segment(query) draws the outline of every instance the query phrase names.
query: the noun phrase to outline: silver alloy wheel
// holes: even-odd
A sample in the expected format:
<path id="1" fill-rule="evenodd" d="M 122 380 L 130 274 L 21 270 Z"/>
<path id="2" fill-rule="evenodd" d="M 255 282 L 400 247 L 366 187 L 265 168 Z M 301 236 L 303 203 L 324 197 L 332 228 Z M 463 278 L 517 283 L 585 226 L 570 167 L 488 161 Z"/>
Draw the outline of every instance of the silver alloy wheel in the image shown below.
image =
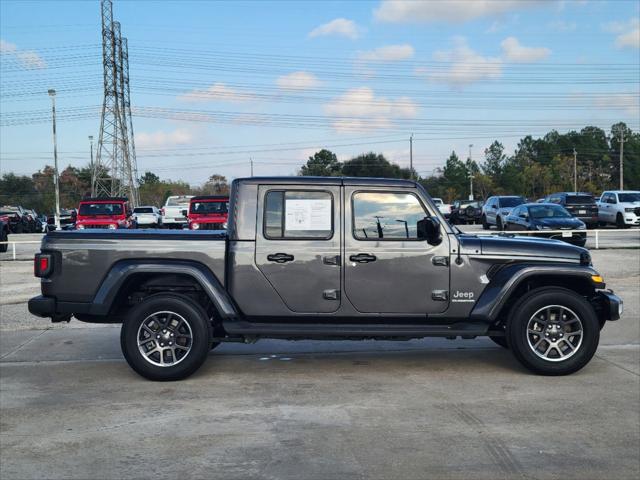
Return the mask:
<path id="1" fill-rule="evenodd" d="M 145 318 L 141 323 L 136 337 L 139 350 L 144 359 L 155 366 L 167 367 L 176 365 L 186 358 L 191 350 L 193 343 L 193 337 L 192 330 L 187 320 L 177 313 L 169 311 L 158 311 Z"/>
<path id="2" fill-rule="evenodd" d="M 577 314 L 567 307 L 559 305 L 550 305 L 542 308 L 533 314 L 527 325 L 527 337 L 528 345 L 537 356 L 547 361 L 558 362 L 566 360 L 575 354 L 581 346 L 583 338 L 583 325 Z"/>

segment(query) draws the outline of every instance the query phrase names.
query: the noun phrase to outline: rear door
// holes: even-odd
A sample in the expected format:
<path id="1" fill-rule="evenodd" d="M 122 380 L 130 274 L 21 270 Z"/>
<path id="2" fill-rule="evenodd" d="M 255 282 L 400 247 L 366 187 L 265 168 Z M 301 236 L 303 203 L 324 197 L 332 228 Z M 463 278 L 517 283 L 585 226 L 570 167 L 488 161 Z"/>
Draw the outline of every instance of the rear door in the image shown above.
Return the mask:
<path id="1" fill-rule="evenodd" d="M 341 301 L 341 244 L 342 232 L 340 220 L 341 216 L 341 187 L 337 185 L 313 185 L 308 186 L 278 185 L 260 186 L 255 258 L 256 265 L 291 311 L 299 313 L 332 313 L 339 308 Z"/>
<path id="2" fill-rule="evenodd" d="M 364 188 L 357 186 L 345 186 L 345 290 L 347 298 L 360 313 L 388 313 L 421 314 L 439 313 L 447 310 L 449 298 L 449 251 L 448 236 L 443 232 L 443 239 L 439 246 L 431 245 L 417 236 L 417 222 L 432 214 L 413 190 L 390 191 L 383 188 Z"/>

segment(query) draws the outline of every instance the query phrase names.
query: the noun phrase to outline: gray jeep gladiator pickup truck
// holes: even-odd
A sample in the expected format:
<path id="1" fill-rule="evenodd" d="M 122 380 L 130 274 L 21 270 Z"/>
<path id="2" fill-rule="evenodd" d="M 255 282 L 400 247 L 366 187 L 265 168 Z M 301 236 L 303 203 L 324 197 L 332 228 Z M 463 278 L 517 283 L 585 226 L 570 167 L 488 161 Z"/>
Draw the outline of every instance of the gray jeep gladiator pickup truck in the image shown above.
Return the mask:
<path id="1" fill-rule="evenodd" d="M 520 362 L 537 374 L 562 375 L 577 371 L 589 362 L 597 348 L 600 330 L 607 320 L 619 319 L 623 301 L 606 288 L 603 280 L 592 267 L 589 251 L 554 240 L 499 236 L 480 237 L 461 233 L 447 223 L 421 184 L 407 180 L 350 178 L 283 177 L 237 179 L 232 184 L 228 231 L 81 231 L 48 233 L 35 260 L 35 274 L 41 278 L 42 295 L 29 300 L 29 312 L 59 322 L 73 317 L 85 322 L 122 322 L 121 345 L 126 360 L 137 373 L 154 380 L 179 380 L 193 374 L 219 342 L 253 342 L 261 338 L 302 339 L 406 339 L 436 336 L 449 338 L 487 336 L 511 351 Z"/>

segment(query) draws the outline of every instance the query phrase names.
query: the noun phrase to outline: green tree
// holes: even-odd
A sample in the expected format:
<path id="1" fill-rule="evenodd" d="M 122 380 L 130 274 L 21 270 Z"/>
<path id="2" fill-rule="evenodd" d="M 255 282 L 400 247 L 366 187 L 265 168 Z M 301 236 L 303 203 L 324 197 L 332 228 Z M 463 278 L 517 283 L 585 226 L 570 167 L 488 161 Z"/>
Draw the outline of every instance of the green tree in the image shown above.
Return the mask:
<path id="1" fill-rule="evenodd" d="M 336 154 L 326 149 L 322 149 L 314 154 L 315 155 L 309 157 L 306 164 L 302 166 L 299 174 L 303 176 L 339 176 L 341 173 L 341 164 L 338 162 Z"/>
<path id="2" fill-rule="evenodd" d="M 398 178 L 410 179 L 412 173 L 409 169 L 400 167 L 399 165 L 390 162 L 381 154 L 370 152 L 353 158 L 343 163 L 342 168 L 342 174 L 346 176 L 361 177 Z"/>

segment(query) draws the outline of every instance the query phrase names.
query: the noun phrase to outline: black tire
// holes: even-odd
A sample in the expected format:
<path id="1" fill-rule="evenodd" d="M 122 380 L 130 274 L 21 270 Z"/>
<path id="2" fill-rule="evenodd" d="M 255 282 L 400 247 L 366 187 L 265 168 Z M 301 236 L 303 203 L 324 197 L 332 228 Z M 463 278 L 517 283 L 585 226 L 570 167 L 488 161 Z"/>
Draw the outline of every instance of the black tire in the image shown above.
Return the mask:
<path id="1" fill-rule="evenodd" d="M 208 316 L 202 307 L 188 298 L 180 295 L 163 293 L 149 297 L 131 309 L 126 316 L 121 331 L 121 348 L 126 360 L 132 369 L 145 378 L 157 381 L 173 381 L 186 378 L 192 374 L 204 363 L 211 348 L 212 328 Z M 150 335 L 149 356 L 143 355 L 138 346 L 138 335 L 144 339 L 146 334 L 141 326 L 143 322 L 154 322 L 159 325 L 157 332 L 166 343 L 172 339 L 162 332 L 175 332 L 175 344 L 179 345 L 178 338 L 187 336 L 189 332 L 184 324 L 190 329 L 191 337 L 190 342 L 185 339 L 183 344 L 190 348 L 184 356 L 176 359 L 175 364 L 161 366 L 153 363 L 174 359 L 167 351 L 150 353 L 160 347 Z M 172 316 L 167 316 L 164 312 L 171 312 Z M 180 323 L 177 327 L 173 325 L 174 321 Z M 162 312 L 155 316 L 152 314 Z"/>
<path id="2" fill-rule="evenodd" d="M 0 233 L 0 242 L 7 242 L 8 240 L 8 235 L 7 231 L 3 229 Z M 6 243 L 0 243 L 0 252 L 5 253 L 8 249 L 8 244 Z"/>
<path id="3" fill-rule="evenodd" d="M 509 349 L 509 347 L 506 336 L 490 336 L 489 338 L 495 343 L 501 347 L 506 348 L 504 349 Z"/>
<path id="4" fill-rule="evenodd" d="M 496 226 L 497 230 L 502 231 L 504 230 L 504 225 L 502 220 L 501 217 L 497 216 L 496 219 Z"/>
<path id="5" fill-rule="evenodd" d="M 544 287 L 527 292 L 511 309 L 507 325 L 507 340 L 511 350 L 518 361 L 527 368 L 537 374 L 553 376 L 571 374 L 583 368 L 595 354 L 599 342 L 600 324 L 593 308 L 585 298 L 568 289 L 557 287 Z M 565 342 L 562 348 L 566 349 L 567 357 L 563 361 L 558 349 L 552 347 L 555 352 L 555 358 L 542 358 L 540 349 L 536 354 L 530 342 L 535 341 L 541 347 L 546 350 L 551 346 L 543 336 L 547 330 L 543 327 L 539 336 L 533 335 L 528 331 L 530 322 L 535 322 L 539 317 L 533 317 L 541 310 L 550 306 L 558 312 L 558 306 L 575 315 L 579 322 L 558 330 L 552 330 L 563 334 L 551 333 L 558 338 L 567 335 L 566 339 L 576 342 L 575 348 L 570 350 Z M 564 328 L 576 330 L 580 326 L 582 331 L 582 337 L 578 343 L 577 337 L 568 335 L 569 331 Z M 553 324 L 557 321 L 558 313 L 555 319 L 548 323 Z"/>
<path id="6" fill-rule="evenodd" d="M 481 218 L 481 222 L 482 224 L 483 230 L 488 230 L 490 229 L 490 225 L 488 224 L 486 220 L 486 216 L 484 215 L 483 214 Z"/>
<path id="7" fill-rule="evenodd" d="M 616 217 L 616 227 L 619 229 L 625 229 L 628 227 L 624 221 L 624 219 L 621 213 L 618 213 Z"/>

